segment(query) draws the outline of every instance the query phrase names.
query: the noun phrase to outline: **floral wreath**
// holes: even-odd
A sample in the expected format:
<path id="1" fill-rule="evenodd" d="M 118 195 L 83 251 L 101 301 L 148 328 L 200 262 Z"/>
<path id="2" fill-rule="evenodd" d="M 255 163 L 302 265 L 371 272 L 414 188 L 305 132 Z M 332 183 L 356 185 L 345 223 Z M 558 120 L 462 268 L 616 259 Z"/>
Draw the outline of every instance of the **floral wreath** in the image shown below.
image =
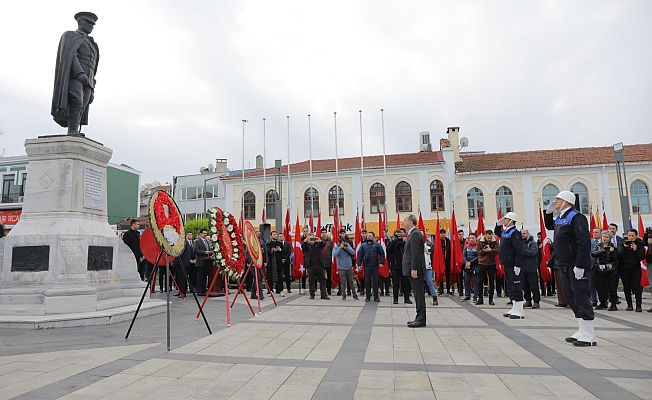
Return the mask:
<path id="1" fill-rule="evenodd" d="M 211 216 L 209 224 L 211 234 L 210 238 L 212 243 L 213 253 L 212 257 L 216 264 L 221 270 L 223 275 L 238 280 L 241 278 L 244 272 L 245 260 L 242 238 L 237 226 L 237 222 L 235 218 L 232 214 L 215 207 L 209 211 Z"/>
<path id="2" fill-rule="evenodd" d="M 157 191 L 151 196 L 149 204 L 149 213 L 150 223 L 154 237 L 158 243 L 168 255 L 174 256 L 178 256 L 184 251 L 185 245 L 185 230 L 181 216 L 177 205 L 167 192 L 161 191 Z"/>

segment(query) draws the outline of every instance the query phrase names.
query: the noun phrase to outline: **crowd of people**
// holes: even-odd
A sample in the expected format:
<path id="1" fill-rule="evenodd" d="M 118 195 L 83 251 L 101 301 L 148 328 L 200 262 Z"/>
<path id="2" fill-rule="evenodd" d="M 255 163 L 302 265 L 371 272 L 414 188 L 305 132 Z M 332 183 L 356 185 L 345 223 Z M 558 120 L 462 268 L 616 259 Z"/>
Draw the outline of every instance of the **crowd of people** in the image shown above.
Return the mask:
<path id="1" fill-rule="evenodd" d="M 494 299 L 505 296 L 512 307 L 504 316 L 515 319 L 524 317 L 523 308 L 539 309 L 542 297 L 556 296 L 558 307 L 578 308 L 574 296 L 568 289 L 572 284 L 587 294 L 589 303 L 579 305 L 585 309 L 575 313 L 593 319 L 593 309 L 617 311 L 622 298 L 618 293 L 619 281 L 622 285 L 627 311 L 642 312 L 641 261 L 652 262 L 652 235 L 648 231 L 641 240 L 636 229 L 629 229 L 624 237 L 618 236 L 618 225 L 611 223 L 608 230 L 594 229 L 590 234 L 582 222 L 575 228 L 577 239 L 564 238 L 564 219 L 553 220 L 553 213 L 561 215 L 561 211 L 550 207 L 546 215 L 546 228 L 555 231 L 555 241 L 542 240 L 541 232 L 534 238 L 527 229 L 516 230 L 518 218 L 514 212 L 508 212 L 494 228 L 479 235 L 458 231 L 459 243 L 452 243 L 444 228 L 439 233 L 444 266 L 442 276 L 436 276 L 435 237 L 419 232 L 422 244 L 416 257 L 412 247 L 409 260 L 405 260 L 406 246 L 410 239 L 412 215 L 405 219 L 401 228 L 395 230 L 381 242 L 373 231 L 362 231 L 363 240 L 357 247 L 344 229 L 340 229 L 335 238 L 324 228 L 318 234 L 305 227 L 301 236 L 302 266 L 300 276 L 293 276 L 294 253 L 290 244 L 281 233 L 271 232 L 269 240 L 263 241 L 264 269 L 247 275 L 245 286 L 253 299 L 273 292 L 281 296 L 292 292 L 292 281 L 298 281 L 298 291 L 306 290 L 313 300 L 319 287 L 319 298 L 328 301 L 334 292 L 344 300 L 349 298 L 380 302 L 382 297 L 388 297 L 397 305 L 401 299 L 405 304 L 412 304 L 412 298 L 429 295 L 434 306 L 438 305 L 438 295 L 458 296 L 477 305 L 495 305 Z M 212 252 L 206 230 L 202 229 L 196 238 L 188 233 L 186 249 L 173 264 L 170 286 L 166 287 L 164 267 L 159 267 L 159 290 L 166 291 L 175 286 L 179 297 L 184 298 L 189 289 L 188 277 L 199 295 L 206 294 Z M 133 219 L 131 229 L 123 235 L 123 241 L 133 250 L 142 280 L 149 279 L 155 269 L 144 258 L 139 246 L 138 221 Z M 424 270 L 418 277 L 420 285 L 416 290 L 409 271 L 405 269 L 406 262 L 414 264 L 417 257 Z M 462 264 L 456 269 L 451 261 L 453 246 L 457 246 L 462 255 Z M 564 270 L 570 267 L 577 268 L 584 266 L 577 280 L 582 288 L 568 278 L 576 272 Z M 548 244 L 550 251 L 549 261 L 542 266 L 543 249 Z M 543 267 L 550 268 L 550 277 L 541 276 Z M 572 215 L 569 220 L 575 221 L 578 213 L 571 205 Z M 338 279 L 334 280 L 333 273 L 338 273 Z M 583 231 L 587 240 L 580 238 Z"/>

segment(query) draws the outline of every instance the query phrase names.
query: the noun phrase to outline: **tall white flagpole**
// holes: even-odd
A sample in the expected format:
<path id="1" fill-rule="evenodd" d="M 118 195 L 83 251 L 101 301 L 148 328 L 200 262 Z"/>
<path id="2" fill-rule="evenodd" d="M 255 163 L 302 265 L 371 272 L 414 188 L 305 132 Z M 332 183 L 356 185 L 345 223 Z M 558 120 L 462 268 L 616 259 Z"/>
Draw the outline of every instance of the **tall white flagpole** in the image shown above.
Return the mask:
<path id="1" fill-rule="evenodd" d="M 288 161 L 287 159 L 288 181 L 288 208 L 290 208 L 290 213 L 291 211 L 291 200 L 292 202 L 291 195 L 291 179 L 290 156 L 290 116 L 286 116 L 287 124 L 287 151 L 288 157 L 287 155 Z"/>
<path id="2" fill-rule="evenodd" d="M 311 133 L 311 116 L 312 115 L 308 114 L 308 122 L 309 144 L 309 170 L 310 184 L 310 188 L 311 214 L 311 219 L 314 218 L 314 201 L 313 178 L 312 156 Z"/>
<path id="3" fill-rule="evenodd" d="M 335 161 L 336 183 L 336 187 L 339 187 L 339 176 L 338 159 L 338 155 L 337 134 L 337 116 L 335 111 L 334 114 L 334 123 L 335 145 Z M 337 202 L 336 200 L 336 206 L 339 202 L 339 198 Z M 337 196 L 338 197 L 339 196 L 339 192 Z"/>
<path id="4" fill-rule="evenodd" d="M 263 166 L 262 164 L 263 172 L 263 210 L 265 210 L 266 206 L 266 151 L 266 118 L 263 118 Z"/>
<path id="5" fill-rule="evenodd" d="M 364 162 L 363 143 L 363 139 L 362 116 L 362 110 L 359 110 L 359 117 L 360 139 L 360 155 L 361 187 L 361 203 L 364 210 L 365 197 L 364 196 Z"/>
<path id="6" fill-rule="evenodd" d="M 244 118 L 242 121 L 242 169 L 241 173 L 242 181 L 242 189 L 241 208 L 242 218 L 244 221 L 244 207 L 245 173 L 245 125 L 248 121 Z"/>
<path id="7" fill-rule="evenodd" d="M 385 140 L 385 136 L 384 115 L 384 109 L 381 108 L 381 120 L 382 138 L 383 158 L 383 169 L 385 180 L 386 180 L 387 171 L 386 166 L 386 161 Z"/>

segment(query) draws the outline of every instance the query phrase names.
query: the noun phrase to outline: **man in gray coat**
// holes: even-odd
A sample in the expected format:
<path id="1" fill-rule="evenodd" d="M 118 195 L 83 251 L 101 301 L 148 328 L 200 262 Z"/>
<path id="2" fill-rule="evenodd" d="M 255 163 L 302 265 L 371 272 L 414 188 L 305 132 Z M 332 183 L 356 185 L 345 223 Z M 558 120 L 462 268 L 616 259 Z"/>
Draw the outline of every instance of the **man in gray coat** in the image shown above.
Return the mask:
<path id="1" fill-rule="evenodd" d="M 411 328 L 426 327 L 426 310 L 424 290 L 425 261 L 424 254 L 424 239 L 422 233 L 416 228 L 417 220 L 415 216 L 411 214 L 404 219 L 403 226 L 407 232 L 406 242 L 402 262 L 402 269 L 403 275 L 409 277 L 415 299 L 416 307 L 416 317 L 414 321 L 410 321 L 406 324 Z"/>

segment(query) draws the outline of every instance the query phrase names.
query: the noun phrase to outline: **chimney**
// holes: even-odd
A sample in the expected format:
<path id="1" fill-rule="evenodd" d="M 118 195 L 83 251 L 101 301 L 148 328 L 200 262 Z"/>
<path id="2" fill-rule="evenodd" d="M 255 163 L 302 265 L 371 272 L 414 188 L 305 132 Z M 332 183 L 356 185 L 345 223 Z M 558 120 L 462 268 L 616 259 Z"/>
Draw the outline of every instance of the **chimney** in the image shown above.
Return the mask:
<path id="1" fill-rule="evenodd" d="M 264 162 L 262 155 L 257 155 L 256 158 L 255 164 L 255 168 L 256 170 L 260 170 L 263 168 Z"/>
<path id="2" fill-rule="evenodd" d="M 445 138 L 441 138 L 440 141 L 440 150 L 451 147 L 450 144 L 449 140 Z"/>
<path id="3" fill-rule="evenodd" d="M 217 172 L 226 172 L 228 171 L 227 164 L 227 159 L 218 159 L 220 158 L 216 159 L 215 167 L 214 171 Z"/>
<path id="4" fill-rule="evenodd" d="M 459 127 L 448 127 L 447 130 L 448 140 L 450 144 L 454 151 L 454 162 L 460 162 L 461 160 L 460 154 L 459 133 Z"/>
<path id="5" fill-rule="evenodd" d="M 430 132 L 426 131 L 422 131 L 421 133 L 420 131 L 420 136 L 419 151 L 422 152 L 431 152 L 432 150 L 432 146 L 430 140 Z"/>

